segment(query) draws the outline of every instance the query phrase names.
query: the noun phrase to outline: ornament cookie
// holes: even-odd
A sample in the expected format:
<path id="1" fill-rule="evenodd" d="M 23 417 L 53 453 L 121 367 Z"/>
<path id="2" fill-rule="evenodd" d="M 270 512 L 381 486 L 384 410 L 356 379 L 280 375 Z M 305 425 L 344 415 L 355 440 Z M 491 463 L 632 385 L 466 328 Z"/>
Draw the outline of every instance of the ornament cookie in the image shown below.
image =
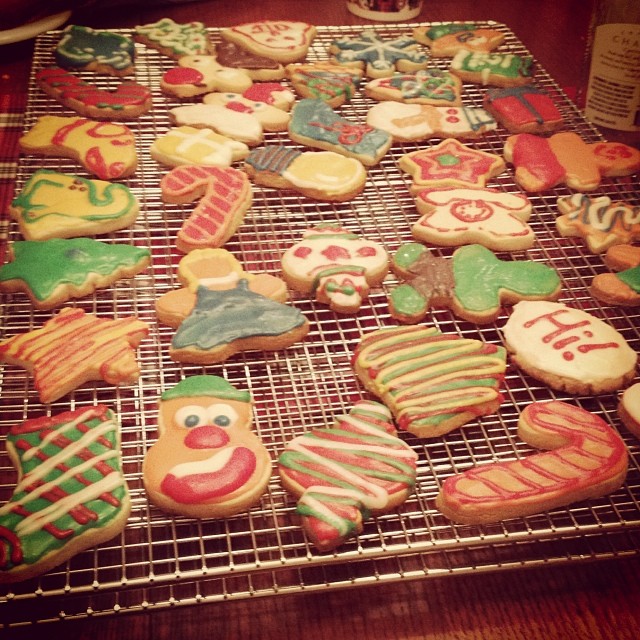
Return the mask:
<path id="1" fill-rule="evenodd" d="M 190 55 L 201 55 L 208 54 L 211 48 L 206 27 L 203 22 L 195 21 L 184 23 L 178 23 L 170 18 L 165 17 L 153 23 L 135 26 L 134 40 L 154 49 L 166 56 L 175 59 Z"/>
<path id="2" fill-rule="evenodd" d="M 120 445 L 120 429 L 113 412 L 104 406 L 98 405 L 28 420 L 11 428 L 6 437 L 8 453 L 19 474 L 19 479 L 10 498 L 0 509 L 0 537 L 4 551 L 0 560 L 0 583 L 11 583 L 32 578 L 46 572 L 82 551 L 112 539 L 124 530 L 130 511 L 130 495 L 122 468 Z"/>
<path id="3" fill-rule="evenodd" d="M 443 334 L 435 327 L 412 326 L 382 328 L 364 335 L 355 351 L 353 361 L 355 372 L 367 390 L 380 398 L 393 414 L 400 430 L 408 431 L 423 439 L 445 434 L 478 417 L 496 412 L 502 400 L 500 389 L 506 369 L 506 353 L 503 347 L 456 335 Z"/>
<path id="4" fill-rule="evenodd" d="M 328 305 L 335 311 L 343 313 L 356 313 L 368 295 L 370 287 L 380 285 L 387 273 L 389 264 L 388 256 L 384 248 L 376 242 L 364 239 L 340 227 L 333 225 L 313 227 L 304 232 L 303 239 L 285 251 L 282 257 L 282 268 L 285 279 L 291 288 L 306 294 L 312 294 L 318 301 Z"/>
<path id="5" fill-rule="evenodd" d="M 197 128 L 190 126 L 178 126 L 171 129 L 154 140 L 149 149 L 151 157 L 161 164 L 173 167 L 185 165 L 201 165 L 207 167 L 228 167 L 233 163 L 246 157 L 249 152 L 249 148 L 246 144 L 219 134 L 208 128 Z"/>
<path id="6" fill-rule="evenodd" d="M 614 391 L 626 385 L 633 379 L 638 356 L 629 346 L 623 336 L 613 327 L 589 313 L 556 302 L 536 301 L 525 301 L 517 303 L 503 329 L 505 343 L 513 362 L 525 372 L 556 390 L 583 395 L 595 395 Z"/>
<path id="7" fill-rule="evenodd" d="M 118 76 L 134 75 L 135 44 L 131 38 L 106 30 L 95 30 L 88 27 L 76 25 L 68 25 L 63 31 L 62 36 L 54 51 L 54 56 L 56 64 L 64 69 L 79 71 L 92 71 L 96 73 Z"/>
<path id="8" fill-rule="evenodd" d="M 496 189 L 468 189 L 443 187 L 439 188 L 418 190 L 415 195 L 417 208 L 422 217 L 412 227 L 412 234 L 418 241 L 444 246 L 459 246 L 464 244 L 477 243 L 495 251 L 511 251 L 529 249 L 535 242 L 534 232 L 528 224 L 532 209 L 529 199 L 520 194 L 503 192 Z"/>
<path id="9" fill-rule="evenodd" d="M 303 99 L 295 104 L 288 129 L 290 138 L 300 144 L 330 151 L 358 160 L 366 166 L 376 166 L 392 145 L 392 137 L 386 132 L 368 124 L 360 124 L 342 117 L 323 101 L 318 99 Z"/>
<path id="10" fill-rule="evenodd" d="M 448 307 L 460 318 L 480 324 L 496 321 L 502 305 L 513 304 L 521 300 L 556 300 L 560 294 L 561 281 L 556 271 L 544 264 L 531 261 L 501 261 L 488 249 L 480 245 L 468 245 L 458 248 L 450 259 L 433 256 L 426 247 L 417 243 L 410 243 L 400 247 L 393 259 L 393 271 L 407 282 L 392 289 L 389 296 L 390 313 L 395 318 L 404 323 L 416 323 L 422 320 L 430 308 L 438 306 Z"/>
<path id="11" fill-rule="evenodd" d="M 400 156 L 398 163 L 399 168 L 412 176 L 413 180 L 412 188 L 413 192 L 426 187 L 444 186 L 455 187 L 484 188 L 489 180 L 499 175 L 506 170 L 506 166 L 501 156 L 472 148 L 455 139 L 446 139 L 436 145 Z"/>
<path id="12" fill-rule="evenodd" d="M 361 162 L 353 158 L 348 158 L 332 151 L 304 152 L 282 146 L 268 145 L 254 150 L 245 158 L 244 170 L 256 184 L 278 189 L 291 189 L 307 197 L 323 201 L 343 202 L 353 199 L 364 189 L 368 174 Z"/>
<path id="13" fill-rule="evenodd" d="M 263 20 L 241 24 L 230 28 L 221 29 L 220 35 L 223 39 L 234 43 L 252 53 L 270 58 L 284 64 L 300 61 L 306 57 L 308 50 L 316 35 L 316 28 L 312 25 L 304 22 L 280 20 L 280 21 Z"/>
<path id="14" fill-rule="evenodd" d="M 147 87 L 134 82 L 125 82 L 118 84 L 114 90 L 102 89 L 97 86 L 86 82 L 77 76 L 57 67 L 39 69 L 36 73 L 36 82 L 43 91 L 80 115 L 89 118 L 111 120 L 119 120 L 134 119 L 147 112 L 152 107 L 151 92 Z"/>
<path id="15" fill-rule="evenodd" d="M 537 448 L 549 450 L 515 460 L 484 464 L 446 479 L 436 499 L 436 507 L 448 518 L 458 523 L 477 524 L 492 522 L 544 512 L 576 502 L 604 496 L 618 489 L 625 482 L 628 466 L 628 455 L 624 442 L 616 431 L 598 416 L 581 408 L 559 401 L 530 403 L 523 411 L 518 422 L 518 435 L 525 442 Z"/>
<path id="16" fill-rule="evenodd" d="M 599 196 L 593 197 L 581 194 L 560 197 L 557 202 L 558 209 L 561 215 L 556 219 L 556 226 L 560 234 L 564 237 L 580 237 L 584 239 L 590 251 L 597 254 L 602 253 L 614 245 L 633 242 L 640 239 L 640 206 L 634 206 L 625 202 L 613 202 L 609 196 Z"/>
<path id="17" fill-rule="evenodd" d="M 398 437 L 388 409 L 377 402 L 361 401 L 353 406 L 349 413 L 338 417 L 330 428 L 312 430 L 290 441 L 278 459 L 278 469 L 283 486 L 298 498 L 297 511 L 308 538 L 320 552 L 331 551 L 353 536 L 362 532 L 363 522 L 371 516 L 389 512 L 403 503 L 415 487 L 417 454 Z"/>
<path id="18" fill-rule="evenodd" d="M 155 308 L 159 321 L 176 329 L 194 309 L 196 302 L 196 292 L 200 286 L 212 290 L 226 290 L 235 288 L 239 280 L 245 280 L 250 291 L 281 303 L 287 302 L 288 296 L 287 287 L 283 280 L 266 273 L 253 274 L 245 271 L 239 261 L 230 253 L 224 249 L 195 249 L 181 259 L 178 266 L 177 277 L 183 287 L 165 293 L 156 300 Z"/>
<path id="19" fill-rule="evenodd" d="M 636 437 L 640 438 L 640 383 L 636 383 L 625 390 L 620 397 L 617 409 L 618 415 L 623 423 Z"/>
<path id="20" fill-rule="evenodd" d="M 68 158 L 78 162 L 88 171 L 103 180 L 113 180 L 130 176 L 135 172 L 137 165 L 137 156 L 133 132 L 125 125 L 112 122 L 99 122 L 84 118 L 46 115 L 39 117 L 34 125 L 19 140 L 20 150 L 26 154 Z"/>
<path id="21" fill-rule="evenodd" d="M 460 79 L 447 71 L 436 69 L 425 69 L 410 73 L 397 73 L 389 77 L 377 78 L 369 81 L 364 87 L 365 95 L 374 100 L 384 101 L 388 100 L 407 103 L 427 104 L 437 106 L 460 106 L 462 85 Z"/>
<path id="22" fill-rule="evenodd" d="M 122 184 L 61 173 L 45 169 L 40 169 L 33 173 L 9 206 L 9 213 L 18 224 L 21 234 L 28 240 L 47 240 L 53 238 L 69 238 L 107 233 L 130 227 L 135 221 L 139 212 L 138 200 L 129 188 Z"/>
<path id="23" fill-rule="evenodd" d="M 497 123 L 490 114 L 483 109 L 463 106 L 459 107 L 442 107 L 419 104 L 409 104 L 392 101 L 386 101 L 373 105 L 368 111 L 366 120 L 369 125 L 387 132 L 393 137 L 394 141 L 403 142 L 421 141 L 431 138 L 454 138 L 475 139 L 497 128 Z"/>
<path id="24" fill-rule="evenodd" d="M 374 78 L 390 76 L 396 71 L 403 72 L 413 72 L 427 67 L 428 57 L 421 49 L 417 41 L 410 37 L 404 36 L 388 40 L 381 38 L 373 29 L 365 29 L 359 36 L 353 37 L 346 36 L 332 42 L 329 49 L 333 61 L 341 65 L 363 69 L 367 77 Z"/>
<path id="25" fill-rule="evenodd" d="M 204 96 L 202 100 L 205 105 L 214 105 L 221 106 L 235 114 L 244 114 L 252 116 L 260 125 L 263 131 L 268 132 L 278 132 L 287 131 L 288 124 L 290 120 L 290 114 L 285 110 L 276 107 L 268 103 L 252 100 L 241 94 L 231 93 L 214 92 Z"/>
<path id="26" fill-rule="evenodd" d="M 143 461 L 143 481 L 149 500 L 167 512 L 197 518 L 213 518 L 228 517 L 247 510 L 257 502 L 266 489 L 271 475 L 271 459 L 265 446 L 251 430 L 252 416 L 252 401 L 249 392 L 239 390 L 220 376 L 200 375 L 186 378 L 161 395 L 159 404 L 158 439 L 148 450 Z"/>
<path id="27" fill-rule="evenodd" d="M 99 289 L 108 287 L 118 280 L 132 277 L 146 268 L 150 262 L 150 250 L 129 245 L 104 243 L 88 238 L 53 239 L 40 242 L 20 241 L 12 243 L 8 248 L 9 261 L 0 267 L 0 290 L 9 293 L 22 292 L 28 295 L 35 307 L 39 309 L 50 309 L 60 305 L 71 299 L 84 297 Z"/>
<path id="28" fill-rule="evenodd" d="M 288 64 L 286 68 L 286 73 L 297 94 L 304 98 L 319 99 L 325 101 L 331 108 L 337 108 L 346 102 L 350 101 L 359 88 L 363 74 L 362 70 L 335 64 L 326 62 Z"/>
<path id="29" fill-rule="evenodd" d="M 530 56 L 521 56 L 514 54 L 491 53 L 460 50 L 452 59 L 450 69 L 451 73 L 455 74 L 464 82 L 503 87 L 512 87 L 531 83 L 533 79 L 534 59 Z"/>
<path id="30" fill-rule="evenodd" d="M 116 385 L 135 383 L 139 376 L 139 369 L 134 350 L 148 333 L 148 325 L 134 317 L 123 317 L 112 320 L 104 319 L 75 308 L 65 307 L 40 328 L 0 341 L 0 362 L 21 366 L 33 374 L 35 387 L 43 404 L 53 402 L 87 382 L 95 380 L 103 380 L 109 384 Z"/>
<path id="31" fill-rule="evenodd" d="M 505 40 L 505 35 L 496 29 L 483 28 L 473 23 L 444 23 L 439 25 L 427 26 L 420 26 L 413 29 L 413 37 L 419 42 L 428 46 L 433 57 L 454 57 L 460 50 L 487 53 L 497 48 Z"/>
<path id="32" fill-rule="evenodd" d="M 218 62 L 222 65 L 229 68 L 241 70 L 249 75 L 250 78 L 256 82 L 260 82 L 281 80 L 286 76 L 284 66 L 279 62 L 273 59 L 263 56 L 257 55 L 241 47 L 236 43 L 228 41 L 223 41 L 216 44 L 215 51 L 215 55 Z"/>

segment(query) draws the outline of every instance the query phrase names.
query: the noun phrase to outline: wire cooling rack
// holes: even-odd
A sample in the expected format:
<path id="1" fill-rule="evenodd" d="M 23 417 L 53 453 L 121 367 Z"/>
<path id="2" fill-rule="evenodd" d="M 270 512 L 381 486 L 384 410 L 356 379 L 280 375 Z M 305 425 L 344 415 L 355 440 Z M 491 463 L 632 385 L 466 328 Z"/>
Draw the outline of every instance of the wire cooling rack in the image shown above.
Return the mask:
<path id="1" fill-rule="evenodd" d="M 274 469 L 267 491 L 249 512 L 224 520 L 197 520 L 167 515 L 147 501 L 140 472 L 145 453 L 157 438 L 158 396 L 186 376 L 205 373 L 223 376 L 236 386 L 249 390 L 255 402 L 254 426 L 275 461 L 288 441 L 311 428 L 326 426 L 367 394 L 356 379 L 349 360 L 363 332 L 395 323 L 388 314 L 387 292 L 396 282 L 391 274 L 355 315 L 343 317 L 293 291 L 290 300 L 310 320 L 311 332 L 305 340 L 284 351 L 269 353 L 254 351 L 236 355 L 222 364 L 204 367 L 177 364 L 168 358 L 168 345 L 174 331 L 158 323 L 153 309 L 156 297 L 179 286 L 175 271 L 181 255 L 175 248 L 176 233 L 193 205 L 166 205 L 160 199 L 159 181 L 168 170 L 151 159 L 148 150 L 152 141 L 170 127 L 168 110 L 179 104 L 159 92 L 159 77 L 175 63 L 138 44 L 135 80 L 153 89 L 153 110 L 128 123 L 136 137 L 140 168 L 125 182 L 141 201 L 141 215 L 131 228 L 100 237 L 103 241 L 126 242 L 152 249 L 153 265 L 143 273 L 71 304 L 103 317 L 135 315 L 150 325 L 150 334 L 137 351 L 142 373 L 137 384 L 115 388 L 102 383 L 88 384 L 49 406 L 40 405 L 29 376 L 16 366 L 0 367 L 2 411 L 0 421 L 0 503 L 10 499 L 16 476 L 4 447 L 7 430 L 18 421 L 100 402 L 114 409 L 121 424 L 123 463 L 132 498 L 132 512 L 124 532 L 114 540 L 83 552 L 43 576 L 0 589 L 0 625 L 7 626 L 258 596 L 351 587 L 355 585 L 632 555 L 640 550 L 640 450 L 638 441 L 618 422 L 615 393 L 592 397 L 567 397 L 556 393 L 509 366 L 500 413 L 478 419 L 445 436 L 429 440 L 402 435 L 419 455 L 417 489 L 397 511 L 367 521 L 362 534 L 329 554 L 319 554 L 309 544 L 295 519 L 295 499 L 283 490 Z M 596 413 L 620 431 L 631 455 L 626 485 L 608 496 L 544 513 L 483 526 L 455 526 L 435 509 L 434 500 L 445 477 L 476 464 L 525 456 L 534 452 L 516 437 L 517 415 L 528 403 L 558 398 L 568 400 Z M 400 156 L 419 147 L 413 144 L 395 144 L 378 166 L 369 169 L 365 192 L 346 204 L 318 202 L 290 192 L 254 187 L 254 203 L 236 234 L 224 245 L 250 271 L 280 275 L 280 256 L 309 226 L 335 221 L 354 232 L 383 244 L 390 254 L 411 238 L 410 227 L 419 217 L 408 189 L 410 179 L 396 168 Z M 606 271 L 601 257 L 584 252 L 581 240 L 560 237 L 555 228 L 555 200 L 571 192 L 562 187 L 529 197 L 535 210 L 530 222 L 538 239 L 533 249 L 511 255 L 553 265 L 563 278 L 562 302 L 584 309 L 614 325 L 636 351 L 640 351 L 639 318 L 624 309 L 599 305 L 586 291 L 594 275 Z M 34 73 L 53 62 L 52 52 L 61 32 L 49 32 L 36 39 L 25 128 L 45 113 L 73 115 L 35 87 Z M 34 311 L 24 295 L 1 296 L 2 339 L 39 327 L 55 312 Z M 501 344 L 501 330 L 510 310 L 505 309 L 494 324 L 479 326 L 457 319 L 447 310 L 433 310 L 425 321 L 443 331 Z M 536 65 L 535 83 L 550 93 L 564 115 L 566 126 L 588 141 L 598 141 L 598 135 L 544 69 Z M 17 168 L 16 193 L 38 167 L 85 175 L 77 164 L 61 159 L 21 157 Z M 328 44 L 337 37 L 359 34 L 361 27 L 320 27 L 307 60 L 326 60 Z M 640 204 L 637 179 L 605 180 L 597 192 Z M 507 132 L 502 128 L 471 143 L 475 148 L 501 154 Z M 340 109 L 342 115 L 362 122 L 371 103 L 361 93 Z M 506 35 L 501 51 L 531 55 L 507 26 L 486 22 Z M 465 83 L 462 99 L 467 106 L 482 106 L 483 88 Z M 0 240 L 19 240 L 17 226 L 5 215 L 0 221 Z M 372 26 L 385 39 L 408 33 L 413 25 Z M 492 181 L 492 187 L 519 193 L 510 170 Z M 265 143 L 292 145 L 286 134 L 266 134 Z M 92 83 L 110 85 L 114 80 L 89 74 Z M 433 58 L 431 66 L 446 68 L 448 60 Z M 449 256 L 452 250 L 433 248 L 436 255 Z M 219 41 L 219 29 L 209 30 L 212 42 Z"/>

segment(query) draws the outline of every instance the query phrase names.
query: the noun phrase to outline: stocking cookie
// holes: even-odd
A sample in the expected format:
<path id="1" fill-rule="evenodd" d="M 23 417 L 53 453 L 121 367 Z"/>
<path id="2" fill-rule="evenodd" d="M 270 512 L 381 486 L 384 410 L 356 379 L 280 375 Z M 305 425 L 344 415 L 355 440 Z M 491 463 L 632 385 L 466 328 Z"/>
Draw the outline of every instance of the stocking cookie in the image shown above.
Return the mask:
<path id="1" fill-rule="evenodd" d="M 496 29 L 484 28 L 472 23 L 444 23 L 439 25 L 427 26 L 421 26 L 413 28 L 413 37 L 419 42 L 428 46 L 433 57 L 454 57 L 460 50 L 487 53 L 497 48 L 505 40 L 505 35 Z"/>
<path id="2" fill-rule="evenodd" d="M 62 563 L 85 549 L 96 546 L 117 536 L 124 528 L 130 512 L 130 495 L 122 468 L 120 445 L 120 430 L 113 412 L 104 406 L 97 405 L 53 415 L 28 420 L 11 428 L 7 435 L 7 451 L 19 474 L 19 479 L 10 498 L 0 509 L 0 537 L 3 553 L 0 559 L 0 583 L 11 583 L 35 577 Z"/>
<path id="3" fill-rule="evenodd" d="M 143 464 L 143 482 L 150 500 L 166 512 L 198 518 L 228 517 L 247 510 L 257 502 L 267 486 L 271 473 L 271 460 L 266 447 L 251 430 L 252 416 L 252 401 L 249 393 L 238 389 L 219 376 L 200 375 L 186 378 L 162 394 L 159 402 L 158 439 L 147 452 Z"/>
<path id="4" fill-rule="evenodd" d="M 285 279 L 291 288 L 306 294 L 311 294 L 319 301 L 328 305 L 335 311 L 343 313 L 354 313 L 358 311 L 363 301 L 368 295 L 370 287 L 380 285 L 388 271 L 388 256 L 383 247 L 377 243 L 364 239 L 339 227 L 327 225 L 308 229 L 303 235 L 303 239 L 288 249 L 282 256 L 282 268 Z"/>
<path id="5" fill-rule="evenodd" d="M 468 245 L 458 248 L 450 259 L 433 256 L 426 247 L 416 242 L 401 246 L 393 259 L 393 270 L 407 282 L 391 290 L 389 298 L 391 316 L 405 323 L 416 323 L 422 320 L 431 307 L 440 306 L 448 307 L 458 316 L 466 320 L 480 324 L 496 321 L 503 304 L 514 304 L 521 300 L 556 300 L 560 293 L 561 281 L 556 271 L 544 264 L 531 261 L 501 261 L 488 249 L 479 245 Z"/>
<path id="6" fill-rule="evenodd" d="M 525 372 L 554 389 L 580 395 L 594 395 L 610 392 L 624 386 L 633 379 L 638 356 L 629 346 L 623 336 L 609 324 L 586 312 L 557 302 L 537 301 L 525 301 L 517 303 L 503 330 L 505 343 L 513 362 Z"/>
<path id="7" fill-rule="evenodd" d="M 446 479 L 436 499 L 436 507 L 446 516 L 457 523 L 472 524 L 486 523 L 543 512 L 576 502 L 606 495 L 616 490 L 625 482 L 628 466 L 628 455 L 623 441 L 614 429 L 597 416 L 581 408 L 559 401 L 531 403 L 523 410 L 518 423 L 518 434 L 522 440 L 535 447 L 549 450 L 516 460 L 481 465 Z"/>
<path id="8" fill-rule="evenodd" d="M 484 85 L 493 85 L 501 87 L 511 87 L 532 83 L 534 62 L 532 56 L 521 56 L 514 54 L 491 53 L 461 50 L 455 54 L 451 62 L 450 71 L 459 77 L 462 81 Z"/>
<path id="9" fill-rule="evenodd" d="M 178 59 L 184 56 L 209 54 L 211 48 L 206 27 L 202 22 L 194 21 L 182 24 L 165 17 L 153 23 L 136 26 L 134 39 L 148 47 L 158 50 L 162 54 L 174 59 Z"/>
<path id="10" fill-rule="evenodd" d="M 285 110 L 276 107 L 268 103 L 252 100 L 241 94 L 231 93 L 214 92 L 203 96 L 203 103 L 207 105 L 216 105 L 221 106 L 235 114 L 246 114 L 251 116 L 258 121 L 263 131 L 270 132 L 277 132 L 286 131 L 290 120 L 290 114 Z"/>
<path id="11" fill-rule="evenodd" d="M 422 189 L 416 193 L 416 204 L 418 211 L 423 216 L 412 226 L 412 234 L 418 241 L 444 246 L 458 246 L 471 243 L 477 243 L 495 251 L 505 251 L 524 250 L 531 247 L 535 241 L 534 232 L 527 223 L 532 211 L 531 204 L 525 196 L 487 188 L 481 189 L 444 188 Z"/>
<path id="12" fill-rule="evenodd" d="M 360 69 L 347 67 L 326 62 L 302 63 L 286 65 L 286 74 L 298 95 L 304 98 L 321 99 L 333 108 L 337 108 L 352 98 L 358 89 L 363 73 Z"/>
<path id="13" fill-rule="evenodd" d="M 397 436 L 388 409 L 376 402 L 360 401 L 345 415 L 339 416 L 332 427 L 325 429 L 314 429 L 290 441 L 278 460 L 279 473 L 284 487 L 298 498 L 297 511 L 308 537 L 318 550 L 323 552 L 332 550 L 354 535 L 361 533 L 364 521 L 371 516 L 391 511 L 405 501 L 415 485 L 417 454 Z"/>
<path id="14" fill-rule="evenodd" d="M 414 326 L 380 328 L 364 335 L 355 351 L 353 360 L 355 372 L 368 391 L 380 398 L 393 414 L 400 429 L 408 431 L 422 438 L 436 437 L 449 432 L 480 416 L 496 412 L 502 400 L 500 389 L 506 368 L 506 354 L 504 348 L 472 339 L 442 333 L 434 327 Z"/>
<path id="15" fill-rule="evenodd" d="M 22 152 L 28 154 L 69 158 L 78 162 L 89 172 L 104 180 L 120 179 L 132 175 L 137 168 L 137 157 L 133 132 L 123 124 L 108 122 L 99 122 L 84 118 L 46 115 L 39 117 L 33 127 L 19 139 L 19 145 Z"/>

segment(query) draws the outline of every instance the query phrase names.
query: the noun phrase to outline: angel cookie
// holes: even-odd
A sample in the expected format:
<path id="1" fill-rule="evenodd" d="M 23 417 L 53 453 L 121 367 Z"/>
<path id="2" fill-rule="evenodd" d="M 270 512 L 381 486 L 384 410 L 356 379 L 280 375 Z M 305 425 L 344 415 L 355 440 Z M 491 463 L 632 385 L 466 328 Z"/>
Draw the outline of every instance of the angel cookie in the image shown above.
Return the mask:
<path id="1" fill-rule="evenodd" d="M 353 536 L 362 532 L 363 522 L 372 516 L 388 512 L 403 503 L 412 491 L 416 481 L 417 454 L 397 435 L 388 408 L 376 402 L 360 401 L 354 405 L 348 414 L 337 417 L 333 425 L 327 428 L 316 428 L 292 439 L 278 459 L 278 469 L 283 486 L 298 498 L 296 513 L 301 517 L 302 525 L 308 537 L 319 551 L 324 552 L 332 550 Z"/>
<path id="2" fill-rule="evenodd" d="M 456 249 L 451 258 L 440 258 L 432 255 L 426 247 L 417 243 L 410 243 L 400 247 L 393 259 L 393 271 L 407 281 L 392 289 L 389 296 L 390 315 L 402 322 L 413 323 L 421 321 L 430 308 L 438 306 L 449 307 L 457 316 L 480 325 L 497 320 L 502 305 L 515 303 L 521 300 L 554 300 L 558 298 L 561 288 L 561 281 L 557 272 L 547 265 L 530 261 L 501 261 L 488 249 L 480 245 L 467 245 Z"/>
<path id="3" fill-rule="evenodd" d="M 288 249 L 282 256 L 282 268 L 285 279 L 291 288 L 306 294 L 311 294 L 319 301 L 329 305 L 335 311 L 343 313 L 354 313 L 358 311 L 363 301 L 367 297 L 370 287 L 380 285 L 388 271 L 388 256 L 383 247 L 377 243 L 364 239 L 337 226 L 327 225 L 308 229 L 303 235 L 303 239 Z"/>
<path id="4" fill-rule="evenodd" d="M 380 398 L 393 414 L 400 430 L 406 430 L 423 439 L 443 435 L 478 417 L 496 412 L 502 400 L 500 389 L 506 369 L 506 354 L 503 347 L 452 334 L 444 334 L 434 327 L 412 326 L 382 328 L 365 334 L 355 350 L 353 363 L 356 374 L 367 390 Z"/>
<path id="5" fill-rule="evenodd" d="M 353 199 L 364 190 L 367 177 L 366 171 L 361 162 L 353 158 L 349 158 L 331 151 L 308 151 L 304 152 L 283 146 L 268 145 L 252 151 L 244 160 L 244 170 L 256 184 L 278 189 L 291 189 L 313 199 L 325 201 L 341 202 Z"/>
<path id="6" fill-rule="evenodd" d="M 125 185 L 104 180 L 90 179 L 45 169 L 40 169 L 33 173 L 9 206 L 9 213 L 18 224 L 21 234 L 28 240 L 47 240 L 53 238 L 67 238 L 108 233 L 129 227 L 137 218 L 139 211 L 139 203 L 132 191 Z"/>
<path id="7" fill-rule="evenodd" d="M 82 551 L 112 539 L 124 529 L 131 509 L 130 495 L 122 467 L 120 443 L 120 428 L 112 411 L 105 406 L 95 405 L 52 415 L 27 420 L 12 427 L 6 435 L 7 450 L 20 478 L 7 502 L 0 509 L 0 535 L 4 549 L 0 559 L 0 583 L 11 583 L 29 579 L 46 572 Z"/>
<path id="8" fill-rule="evenodd" d="M 495 251 L 506 251 L 523 250 L 531 247 L 535 241 L 534 232 L 527 223 L 532 210 L 529 200 L 521 194 L 510 193 L 488 188 L 481 189 L 449 188 L 420 189 L 415 195 L 417 208 L 422 217 L 412 226 L 412 234 L 418 241 L 444 246 L 458 246 L 471 243 L 477 243 Z"/>
<path id="9" fill-rule="evenodd" d="M 78 162 L 89 172 L 104 180 L 120 179 L 132 175 L 137 168 L 137 156 L 133 132 L 126 125 L 110 122 L 99 122 L 84 118 L 45 115 L 39 117 L 36 122 L 19 140 L 19 147 L 23 153 L 37 155 L 69 158 Z"/>
<path id="10" fill-rule="evenodd" d="M 366 76 L 373 78 L 391 76 L 395 71 L 406 72 L 413 72 L 427 67 L 428 57 L 421 49 L 417 41 L 410 37 L 403 36 L 390 40 L 383 40 L 373 29 L 366 29 L 359 36 L 353 37 L 346 36 L 332 42 L 329 49 L 333 61 L 341 65 L 357 67 L 364 70 Z"/>
<path id="11" fill-rule="evenodd" d="M 413 28 L 413 37 L 419 42 L 428 46 L 433 57 L 454 57 L 460 50 L 467 51 L 490 52 L 497 48 L 505 40 L 505 35 L 497 29 L 485 28 L 473 23 L 458 23 L 452 22 L 429 26 L 421 26 Z"/>
<path id="12" fill-rule="evenodd" d="M 178 59 L 184 56 L 208 54 L 211 48 L 206 28 L 202 22 L 194 21 L 186 23 L 177 23 L 170 18 L 165 17 L 153 23 L 135 26 L 134 40 L 158 51 L 162 54 L 174 59 Z"/>
<path id="13" fill-rule="evenodd" d="M 251 430 L 252 414 L 252 401 L 249 393 L 236 388 L 219 376 L 200 375 L 186 378 L 162 394 L 159 403 L 158 440 L 148 450 L 143 462 L 143 482 L 150 500 L 166 512 L 198 518 L 212 518 L 227 517 L 245 511 L 257 502 L 267 486 L 271 475 L 271 459 L 265 446 Z"/>
<path id="14" fill-rule="evenodd" d="M 365 94 L 372 99 L 383 101 L 388 100 L 407 103 L 429 104 L 436 106 L 460 106 L 462 85 L 460 79 L 449 72 L 438 69 L 425 69 L 410 73 L 396 73 L 388 77 L 377 78 L 369 81 L 364 87 Z"/>

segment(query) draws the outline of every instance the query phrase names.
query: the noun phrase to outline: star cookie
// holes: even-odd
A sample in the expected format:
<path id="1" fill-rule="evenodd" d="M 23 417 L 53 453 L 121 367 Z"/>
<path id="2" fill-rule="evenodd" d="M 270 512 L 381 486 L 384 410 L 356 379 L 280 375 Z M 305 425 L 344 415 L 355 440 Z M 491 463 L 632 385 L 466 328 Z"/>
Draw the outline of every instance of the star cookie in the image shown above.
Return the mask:
<path id="1" fill-rule="evenodd" d="M 412 227 L 412 234 L 418 241 L 444 246 L 458 246 L 471 243 L 477 243 L 495 251 L 525 250 L 531 247 L 535 240 L 534 232 L 527 223 L 532 211 L 531 205 L 527 198 L 521 194 L 509 193 L 490 188 L 478 189 L 448 188 L 424 189 L 416 193 L 416 205 L 422 216 Z"/>
<path id="2" fill-rule="evenodd" d="M 148 325 L 134 317 L 125 317 L 112 320 L 103 319 L 75 308 L 66 307 L 44 324 L 42 328 L 18 335 L 0 342 L 0 361 L 22 367 L 33 374 L 35 387 L 42 403 L 51 403 L 88 381 L 101 380 L 113 385 L 130 384 L 138 380 L 139 369 L 134 350 L 148 333 Z"/>
<path id="3" fill-rule="evenodd" d="M 421 49 L 417 41 L 410 37 L 403 36 L 390 40 L 385 40 L 379 37 L 374 30 L 364 30 L 358 37 L 344 37 L 333 41 L 329 49 L 333 60 L 338 64 L 360 68 L 365 70 L 365 75 L 372 78 L 391 76 L 394 71 L 411 72 L 426 68 L 428 61 L 428 57 Z"/>
<path id="4" fill-rule="evenodd" d="M 455 139 L 447 139 L 430 148 L 412 152 L 401 157 L 398 163 L 400 169 L 410 174 L 413 178 L 413 191 L 425 187 L 442 186 L 469 187 L 485 187 L 490 179 L 502 173 L 507 168 L 501 156 L 474 149 L 467 146 Z"/>

